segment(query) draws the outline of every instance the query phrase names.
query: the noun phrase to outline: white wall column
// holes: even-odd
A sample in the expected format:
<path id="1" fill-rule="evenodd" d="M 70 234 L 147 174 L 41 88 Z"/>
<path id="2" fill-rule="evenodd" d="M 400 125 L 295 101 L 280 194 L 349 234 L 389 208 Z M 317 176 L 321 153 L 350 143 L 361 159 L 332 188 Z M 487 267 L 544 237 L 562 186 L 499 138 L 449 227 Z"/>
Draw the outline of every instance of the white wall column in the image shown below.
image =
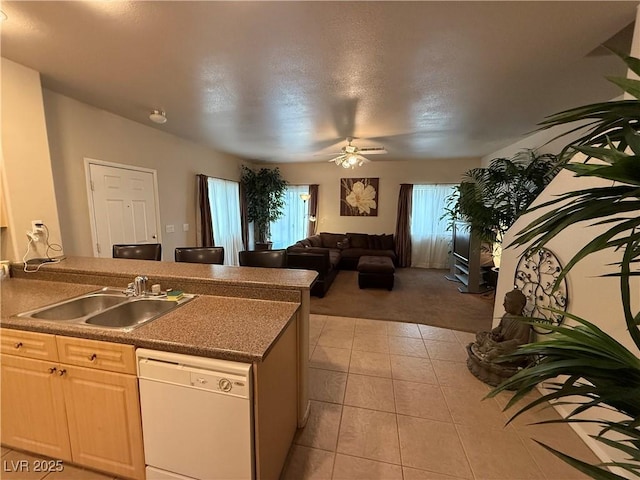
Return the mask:
<path id="1" fill-rule="evenodd" d="M 2 230 L 1 259 L 16 261 L 22 259 L 26 252 L 28 242 L 26 231 L 31 229 L 31 220 L 43 220 L 49 231 L 49 242 L 61 244 L 60 228 L 49 151 L 40 77 L 38 72 L 6 59 L 2 57 L 1 62 L 2 83 L 1 88 L 2 198 L 6 208 L 8 226 Z M 27 258 L 46 256 L 46 247 L 43 236 L 33 247 Z M 50 252 L 50 255 L 58 255 L 63 252 Z"/>

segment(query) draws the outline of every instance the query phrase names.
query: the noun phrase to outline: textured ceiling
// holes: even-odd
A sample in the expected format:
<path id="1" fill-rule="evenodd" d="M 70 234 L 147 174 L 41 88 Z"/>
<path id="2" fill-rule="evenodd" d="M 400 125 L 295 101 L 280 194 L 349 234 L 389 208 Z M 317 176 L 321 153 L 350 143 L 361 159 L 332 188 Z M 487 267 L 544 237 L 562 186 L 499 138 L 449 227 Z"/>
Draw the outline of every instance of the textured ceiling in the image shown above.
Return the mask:
<path id="1" fill-rule="evenodd" d="M 482 156 L 517 140 L 545 116 L 565 108 L 615 97 L 619 92 L 604 79 L 604 75 L 625 75 L 621 60 L 597 48 L 635 20 L 637 2 L 594 1 L 540 2 L 189 2 L 150 1 L 34 2 L 2 1 L 2 9 L 9 17 L 2 25 L 2 55 L 41 72 L 45 87 L 139 122 L 241 157 L 267 161 L 318 161 L 317 151 L 336 151 L 348 136 L 357 137 L 356 146 L 384 146 L 389 151 L 384 160 Z M 165 109 L 169 122 L 158 127 L 147 119 L 153 108 Z"/>

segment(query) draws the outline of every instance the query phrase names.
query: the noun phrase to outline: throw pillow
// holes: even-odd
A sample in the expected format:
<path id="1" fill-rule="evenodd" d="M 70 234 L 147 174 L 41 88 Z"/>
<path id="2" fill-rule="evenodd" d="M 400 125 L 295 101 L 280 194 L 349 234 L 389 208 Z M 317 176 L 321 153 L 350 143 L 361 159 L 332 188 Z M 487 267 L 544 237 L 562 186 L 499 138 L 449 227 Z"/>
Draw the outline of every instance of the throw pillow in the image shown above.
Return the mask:
<path id="1" fill-rule="evenodd" d="M 312 247 L 321 247 L 322 245 L 322 241 L 319 235 L 314 235 L 308 238 Z"/>
<path id="2" fill-rule="evenodd" d="M 368 248 L 368 234 L 352 233 L 347 233 L 346 235 L 349 240 L 351 248 L 355 248 L 364 249 Z"/>
<path id="3" fill-rule="evenodd" d="M 343 234 L 338 234 L 325 232 L 321 232 L 320 237 L 322 241 L 322 247 L 329 248 L 338 248 L 337 243 L 345 238 Z"/>
<path id="4" fill-rule="evenodd" d="M 385 250 L 394 250 L 394 235 L 392 234 L 387 234 L 389 235 L 384 235 L 382 241 L 384 251 Z"/>
<path id="5" fill-rule="evenodd" d="M 344 240 L 337 242 L 337 247 L 342 250 L 350 248 L 350 245 L 349 238 L 345 238 Z"/>
<path id="6" fill-rule="evenodd" d="M 368 248 L 370 249 L 381 250 L 382 248 L 382 244 L 381 235 L 369 235 L 368 237 L 369 239 L 369 243 Z"/>

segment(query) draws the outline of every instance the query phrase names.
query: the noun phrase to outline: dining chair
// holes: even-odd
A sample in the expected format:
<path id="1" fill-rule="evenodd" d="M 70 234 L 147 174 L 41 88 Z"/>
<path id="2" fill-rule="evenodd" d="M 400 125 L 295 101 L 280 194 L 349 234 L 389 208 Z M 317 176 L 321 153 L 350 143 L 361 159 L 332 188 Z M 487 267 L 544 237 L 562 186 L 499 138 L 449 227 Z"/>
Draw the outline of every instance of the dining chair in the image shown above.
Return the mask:
<path id="1" fill-rule="evenodd" d="M 222 265 L 224 262 L 224 247 L 177 247 L 175 250 L 175 261 L 178 262 L 196 263 L 211 264 L 217 264 Z"/>
<path id="2" fill-rule="evenodd" d="M 268 267 L 271 268 L 284 268 L 286 265 L 286 249 L 280 249 L 278 250 L 264 250 L 242 251 L 239 252 L 239 260 L 240 266 Z"/>
<path id="3" fill-rule="evenodd" d="M 161 261 L 162 251 L 161 244 L 157 243 L 153 243 L 151 244 L 114 244 L 112 248 L 113 258 L 139 259 Z"/>

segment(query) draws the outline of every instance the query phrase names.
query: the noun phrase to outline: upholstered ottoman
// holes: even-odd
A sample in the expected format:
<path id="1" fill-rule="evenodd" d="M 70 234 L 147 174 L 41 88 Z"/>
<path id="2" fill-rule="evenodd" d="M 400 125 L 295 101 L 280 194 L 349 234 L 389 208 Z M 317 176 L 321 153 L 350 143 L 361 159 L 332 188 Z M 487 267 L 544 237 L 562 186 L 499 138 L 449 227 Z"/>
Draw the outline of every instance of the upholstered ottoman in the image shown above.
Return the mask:
<path id="1" fill-rule="evenodd" d="M 358 275 L 358 283 L 360 289 L 369 287 L 386 288 L 391 291 L 394 285 L 394 276 L 395 268 L 391 258 L 382 256 L 361 256 L 357 265 Z"/>

